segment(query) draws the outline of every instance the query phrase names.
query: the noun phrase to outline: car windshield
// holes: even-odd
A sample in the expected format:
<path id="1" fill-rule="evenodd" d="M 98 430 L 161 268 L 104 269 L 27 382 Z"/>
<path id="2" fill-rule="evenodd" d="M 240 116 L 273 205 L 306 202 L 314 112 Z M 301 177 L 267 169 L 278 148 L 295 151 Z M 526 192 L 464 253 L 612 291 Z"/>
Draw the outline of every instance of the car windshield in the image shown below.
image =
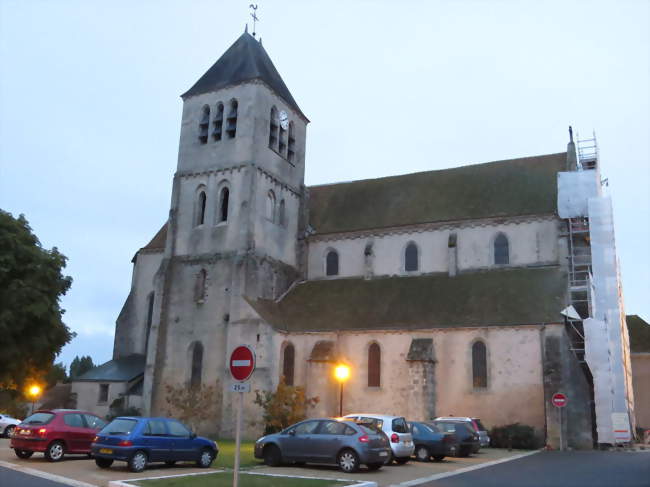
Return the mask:
<path id="1" fill-rule="evenodd" d="M 403 418 L 399 418 L 393 419 L 392 424 L 392 430 L 397 433 L 408 433 L 408 428 L 406 422 L 406 420 L 402 417 Z"/>
<path id="2" fill-rule="evenodd" d="M 370 434 L 375 435 L 382 431 L 374 428 L 369 425 L 361 424 L 357 424 L 358 427 L 366 434 Z"/>
<path id="3" fill-rule="evenodd" d="M 31 425 L 42 424 L 47 424 L 56 416 L 51 413 L 40 412 L 36 412 L 38 413 L 33 414 L 27 418 L 22 422 L 25 424 Z"/>
<path id="4" fill-rule="evenodd" d="M 126 435 L 130 434 L 137 423 L 137 421 L 132 419 L 115 419 L 101 430 L 100 434 L 115 435 Z"/>

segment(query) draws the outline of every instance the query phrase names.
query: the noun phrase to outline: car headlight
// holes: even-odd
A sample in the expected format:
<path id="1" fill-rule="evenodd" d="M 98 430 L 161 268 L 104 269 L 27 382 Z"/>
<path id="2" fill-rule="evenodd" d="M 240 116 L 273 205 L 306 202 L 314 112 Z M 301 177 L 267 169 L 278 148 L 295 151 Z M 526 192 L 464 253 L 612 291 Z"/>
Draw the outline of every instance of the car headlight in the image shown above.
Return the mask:
<path id="1" fill-rule="evenodd" d="M 260 443 L 264 441 L 266 437 L 265 436 L 260 438 L 256 441 L 256 443 Z"/>

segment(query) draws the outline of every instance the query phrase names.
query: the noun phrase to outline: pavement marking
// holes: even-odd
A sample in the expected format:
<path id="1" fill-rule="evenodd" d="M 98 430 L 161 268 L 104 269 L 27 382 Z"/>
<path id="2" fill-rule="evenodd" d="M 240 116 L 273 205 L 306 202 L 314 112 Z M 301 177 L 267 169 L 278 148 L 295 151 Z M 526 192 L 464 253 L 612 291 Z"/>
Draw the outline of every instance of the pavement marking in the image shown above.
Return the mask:
<path id="1" fill-rule="evenodd" d="M 526 457 L 540 452 L 542 450 L 536 450 L 509 457 L 496 460 L 451 471 L 432 475 L 430 476 L 412 480 L 397 484 L 394 484 L 387 487 L 406 487 L 415 486 L 423 483 L 432 481 L 480 469 L 502 463 Z"/>
<path id="2" fill-rule="evenodd" d="M 11 463 L 0 460 L 0 466 L 24 473 L 30 475 L 65 484 L 75 487 L 98 487 L 94 484 L 92 484 L 53 474 Z"/>

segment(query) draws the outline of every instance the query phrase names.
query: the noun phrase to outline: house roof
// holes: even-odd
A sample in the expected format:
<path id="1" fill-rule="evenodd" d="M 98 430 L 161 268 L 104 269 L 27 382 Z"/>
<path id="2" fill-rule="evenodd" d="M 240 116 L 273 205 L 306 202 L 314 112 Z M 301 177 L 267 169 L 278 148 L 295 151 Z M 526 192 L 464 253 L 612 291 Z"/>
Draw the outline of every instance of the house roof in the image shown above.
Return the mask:
<path id="1" fill-rule="evenodd" d="M 430 171 L 396 176 L 309 187 L 309 221 L 317 234 L 323 234 L 433 222 L 539 214 L 555 214 L 557 207 L 557 173 L 566 169 L 566 152 L 473 165 L 449 169 Z"/>
<path id="2" fill-rule="evenodd" d="M 281 77 L 261 43 L 245 31 L 235 42 L 216 62 L 182 97 L 185 98 L 205 93 L 212 92 L 225 87 L 256 79 L 262 80 L 280 97 L 306 119 Z"/>
<path id="3" fill-rule="evenodd" d="M 361 278 L 308 281 L 297 285 L 279 301 L 247 299 L 262 318 L 278 329 L 290 332 L 306 332 L 348 330 L 410 329 L 537 324 L 564 322 L 560 312 L 566 304 L 566 274 L 559 266 L 494 270 L 459 274 L 453 277 L 443 274 L 433 274 L 418 276 L 377 278 L 366 280 Z"/>
<path id="4" fill-rule="evenodd" d="M 74 381 L 101 381 L 124 382 L 128 382 L 140 375 L 143 375 L 145 366 L 145 356 L 140 354 L 130 355 L 111 360 L 103 364 L 88 371 L 79 377 L 72 379 Z"/>
<path id="5" fill-rule="evenodd" d="M 152 239 L 143 249 L 148 250 L 162 250 L 165 248 L 167 233 L 167 221 L 159 230 L 156 234 Z"/>
<path id="6" fill-rule="evenodd" d="M 630 350 L 633 353 L 637 353 L 650 352 L 650 324 L 638 315 L 627 315 L 626 320 L 629 334 Z"/>

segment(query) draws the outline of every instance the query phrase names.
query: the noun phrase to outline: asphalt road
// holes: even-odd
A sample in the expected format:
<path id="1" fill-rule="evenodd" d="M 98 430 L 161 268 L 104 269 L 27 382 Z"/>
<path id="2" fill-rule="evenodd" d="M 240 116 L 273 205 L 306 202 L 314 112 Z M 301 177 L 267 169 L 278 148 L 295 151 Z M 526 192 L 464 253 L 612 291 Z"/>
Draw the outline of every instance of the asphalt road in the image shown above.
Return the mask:
<path id="1" fill-rule="evenodd" d="M 45 479 L 2 467 L 0 467 L 0 487 L 13 487 L 15 486 L 20 487 L 69 487 L 68 485 Z"/>
<path id="2" fill-rule="evenodd" d="M 550 451 L 470 472 L 422 484 L 422 487 L 595 487 L 650 487 L 650 451 L 633 452 L 584 451 L 562 452 Z"/>

